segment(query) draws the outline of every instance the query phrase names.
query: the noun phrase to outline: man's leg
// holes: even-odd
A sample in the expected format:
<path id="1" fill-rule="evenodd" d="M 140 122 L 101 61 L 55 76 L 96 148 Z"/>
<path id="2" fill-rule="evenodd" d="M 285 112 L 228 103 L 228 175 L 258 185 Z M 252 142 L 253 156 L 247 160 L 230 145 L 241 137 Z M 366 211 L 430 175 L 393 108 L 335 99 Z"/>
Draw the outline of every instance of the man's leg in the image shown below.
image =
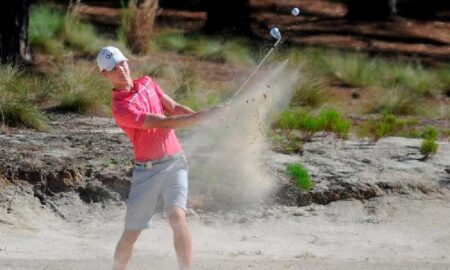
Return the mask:
<path id="1" fill-rule="evenodd" d="M 136 241 L 142 230 L 124 230 L 124 231 L 116 247 L 114 258 L 114 263 L 113 270 L 125 270 L 132 256 L 133 248 Z"/>
<path id="2" fill-rule="evenodd" d="M 168 209 L 169 221 L 170 225 L 173 231 L 174 243 L 175 250 L 177 254 L 178 262 L 181 270 L 192 270 L 192 245 L 191 236 L 188 225 L 187 226 L 185 211 L 178 207 L 171 207 Z"/>

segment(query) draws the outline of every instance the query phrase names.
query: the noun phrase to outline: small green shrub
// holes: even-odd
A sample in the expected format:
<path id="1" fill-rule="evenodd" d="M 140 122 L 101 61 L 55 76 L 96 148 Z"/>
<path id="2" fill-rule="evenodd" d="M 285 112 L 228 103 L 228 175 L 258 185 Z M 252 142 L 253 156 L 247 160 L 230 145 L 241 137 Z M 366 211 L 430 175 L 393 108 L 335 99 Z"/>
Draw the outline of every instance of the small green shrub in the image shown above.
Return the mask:
<path id="1" fill-rule="evenodd" d="M 360 138 L 369 138 L 373 141 L 376 142 L 380 139 L 387 136 L 418 137 L 421 135 L 416 128 L 418 121 L 415 119 L 408 119 L 404 120 L 400 119 L 396 116 L 391 114 L 384 114 L 381 119 L 373 119 L 363 122 L 358 128 L 357 133 Z"/>
<path id="2" fill-rule="evenodd" d="M 438 145 L 435 139 L 423 139 L 423 140 L 420 147 L 420 152 L 423 156 L 424 161 L 425 160 L 430 158 L 436 153 L 438 149 Z"/>
<path id="3" fill-rule="evenodd" d="M 287 165 L 286 172 L 289 177 L 293 180 L 297 187 L 305 191 L 309 191 L 313 188 L 314 184 L 310 177 L 308 172 L 306 168 L 302 165 L 297 163 L 292 163 Z"/>
<path id="4" fill-rule="evenodd" d="M 303 111 L 297 111 L 287 110 L 282 112 L 274 125 L 277 128 L 288 130 L 298 129 L 304 134 L 302 141 L 309 141 L 316 132 L 323 131 L 330 132 L 335 134 L 339 137 L 345 139 L 348 137 L 349 130 L 351 125 L 349 121 L 343 118 L 340 113 L 333 109 L 327 109 L 320 112 L 317 117 Z"/>
<path id="5" fill-rule="evenodd" d="M 280 116 L 279 116 L 277 121 L 275 124 L 276 127 L 283 129 L 296 129 L 299 127 L 297 115 L 296 113 L 290 110 L 284 110 L 286 111 L 281 112 Z"/>
<path id="6" fill-rule="evenodd" d="M 394 135 L 396 131 L 400 130 L 400 125 L 396 116 L 390 114 L 386 114 L 379 120 L 370 120 L 363 124 L 358 131 L 358 135 L 361 137 L 367 137 L 371 138 L 375 143 L 380 139 L 386 136 Z"/>
<path id="7" fill-rule="evenodd" d="M 438 131 L 433 127 L 429 126 L 425 128 L 421 134 L 421 138 L 426 139 L 433 140 L 437 140 L 438 138 Z"/>

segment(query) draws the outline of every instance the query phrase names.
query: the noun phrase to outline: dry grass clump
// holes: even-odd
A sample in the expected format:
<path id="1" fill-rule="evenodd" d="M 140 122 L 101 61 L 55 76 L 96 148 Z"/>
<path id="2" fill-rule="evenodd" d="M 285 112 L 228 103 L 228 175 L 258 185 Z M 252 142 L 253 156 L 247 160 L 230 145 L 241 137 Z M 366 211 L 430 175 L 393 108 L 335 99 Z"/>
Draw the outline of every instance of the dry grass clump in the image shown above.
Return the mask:
<path id="1" fill-rule="evenodd" d="M 315 108 L 325 103 L 330 97 L 327 95 L 325 83 L 320 79 L 315 77 L 309 76 L 302 76 L 298 81 L 295 88 L 293 97 L 291 102 L 292 106 L 305 106 Z"/>
<path id="2" fill-rule="evenodd" d="M 126 32 L 127 40 L 127 45 L 131 49 L 133 53 L 144 54 L 149 51 L 149 45 L 150 39 L 153 33 L 153 28 L 157 10 L 158 8 L 158 1 L 154 0 L 145 0 L 141 1 L 129 1 L 129 14 L 125 15 L 130 17 L 124 17 L 130 21 L 125 23 L 125 27 L 130 27 L 124 30 Z"/>
<path id="3" fill-rule="evenodd" d="M 66 63 L 62 66 L 60 71 L 56 77 L 52 81 L 58 90 L 54 98 L 57 100 L 58 104 L 57 109 L 61 111 L 66 111 L 99 115 L 110 115 L 111 87 L 106 80 L 102 80 L 99 74 L 96 66 L 89 62 L 85 61 L 77 61 L 79 62 Z"/>
<path id="4" fill-rule="evenodd" d="M 33 101 L 34 92 L 37 90 L 33 89 L 33 85 L 29 79 L 16 67 L 8 66 L 0 66 L 0 124 L 3 126 L 10 126 L 34 128 L 41 131 L 45 131 L 49 130 L 49 127 L 47 119 L 43 113 L 36 106 Z"/>
<path id="5" fill-rule="evenodd" d="M 367 112 L 371 113 L 392 114 L 397 115 L 416 115 L 424 113 L 424 102 L 418 94 L 412 93 L 406 90 L 400 89 L 391 89 L 385 90 L 369 105 Z"/>

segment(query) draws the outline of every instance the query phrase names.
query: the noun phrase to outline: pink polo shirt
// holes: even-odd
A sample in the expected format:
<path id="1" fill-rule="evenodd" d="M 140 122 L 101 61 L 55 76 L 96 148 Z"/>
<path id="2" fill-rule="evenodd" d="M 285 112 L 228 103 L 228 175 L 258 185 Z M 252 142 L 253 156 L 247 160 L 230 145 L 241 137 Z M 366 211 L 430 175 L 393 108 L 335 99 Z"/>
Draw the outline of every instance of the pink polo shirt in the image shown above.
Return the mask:
<path id="1" fill-rule="evenodd" d="M 165 155 L 169 156 L 181 151 L 182 149 L 180 144 L 173 129 L 157 128 L 142 128 L 145 117 L 148 113 L 164 115 L 163 107 L 160 99 L 164 92 L 152 78 L 145 76 L 134 80 L 134 85 L 130 91 L 114 90 L 112 94 L 112 110 L 115 120 L 118 125 L 127 135 L 134 147 L 135 160 L 138 162 L 161 159 Z"/>

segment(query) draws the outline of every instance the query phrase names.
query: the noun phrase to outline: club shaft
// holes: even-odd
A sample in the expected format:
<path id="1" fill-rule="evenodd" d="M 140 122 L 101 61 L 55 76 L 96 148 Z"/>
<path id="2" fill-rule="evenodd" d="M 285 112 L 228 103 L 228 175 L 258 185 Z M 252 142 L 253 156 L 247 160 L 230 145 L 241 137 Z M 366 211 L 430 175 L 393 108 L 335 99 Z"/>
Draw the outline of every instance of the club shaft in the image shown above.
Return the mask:
<path id="1" fill-rule="evenodd" d="M 240 87 L 235 93 L 232 97 L 228 103 L 229 104 L 233 101 L 236 96 L 243 90 L 246 85 L 256 73 L 262 65 L 279 43 L 281 40 L 282 39 L 278 39 L 274 45 L 260 62 L 256 68 L 244 82 Z"/>

